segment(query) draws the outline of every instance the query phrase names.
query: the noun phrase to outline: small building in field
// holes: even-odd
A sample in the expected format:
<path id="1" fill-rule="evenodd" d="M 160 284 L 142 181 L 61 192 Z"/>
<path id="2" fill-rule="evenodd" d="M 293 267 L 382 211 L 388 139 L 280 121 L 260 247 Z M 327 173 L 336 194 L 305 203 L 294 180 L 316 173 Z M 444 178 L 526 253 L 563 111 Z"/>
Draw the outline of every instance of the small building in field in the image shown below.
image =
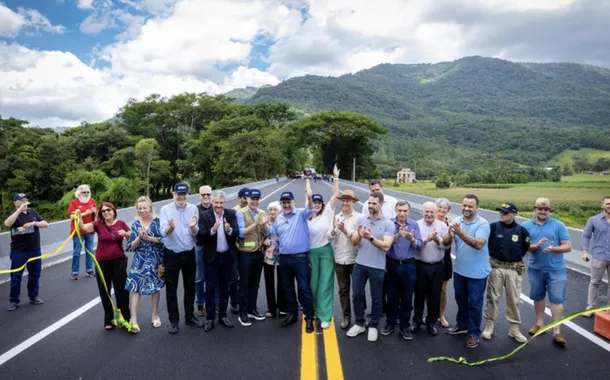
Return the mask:
<path id="1" fill-rule="evenodd" d="M 401 170 L 397 172 L 397 174 L 396 179 L 397 183 L 414 183 L 416 182 L 416 178 L 415 173 L 409 168 L 402 168 Z"/>

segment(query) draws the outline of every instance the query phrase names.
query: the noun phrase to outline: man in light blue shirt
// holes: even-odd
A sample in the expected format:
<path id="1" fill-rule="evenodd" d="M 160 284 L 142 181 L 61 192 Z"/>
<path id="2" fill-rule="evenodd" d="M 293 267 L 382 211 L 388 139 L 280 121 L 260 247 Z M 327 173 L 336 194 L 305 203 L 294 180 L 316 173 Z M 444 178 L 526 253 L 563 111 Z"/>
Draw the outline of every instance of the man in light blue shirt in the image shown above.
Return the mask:
<path id="1" fill-rule="evenodd" d="M 581 245 L 583 254 L 583 260 L 587 261 L 591 260 L 592 254 L 591 273 L 588 296 L 587 309 L 595 308 L 599 288 L 602 284 L 605 272 L 610 276 L 610 195 L 602 198 L 601 204 L 602 212 L 590 218 L 589 219 L 582 233 Z M 593 246 L 590 255 L 589 250 L 590 240 L 593 235 Z M 610 304 L 610 287 L 608 287 L 607 304 Z M 585 314 L 586 317 L 591 317 L 593 314 Z"/>
<path id="2" fill-rule="evenodd" d="M 467 194 L 462 201 L 462 215 L 453 221 L 449 230 L 450 236 L 455 239 L 456 247 L 456 260 L 454 268 L 454 286 L 455 298 L 458 305 L 458 310 L 455 327 L 447 329 L 447 334 L 454 335 L 467 334 L 468 336 L 465 346 L 472 349 L 478 346 L 481 333 L 481 325 L 483 314 L 483 304 L 487 279 L 492 270 L 489 259 L 488 242 L 490 231 L 490 226 L 487 220 L 477 214 L 479 201 L 477 195 Z"/>
<path id="3" fill-rule="evenodd" d="M 528 266 L 528 277 L 530 284 L 530 298 L 534 300 L 537 322 L 529 329 L 528 334 L 533 335 L 544 326 L 545 297 L 548 292 L 553 322 L 561 319 L 563 315 L 563 304 L 567 301 L 566 294 L 567 272 L 564 259 L 564 253 L 571 251 L 571 244 L 569 240 L 569 232 L 563 223 L 549 215 L 552 211 L 550 199 L 546 198 L 538 198 L 535 203 L 534 208 L 535 217 L 522 225 L 530 233 L 530 254 Z M 559 325 L 554 330 L 553 339 L 556 344 L 562 346 L 566 345 L 565 337 L 561 334 Z"/>
<path id="4" fill-rule="evenodd" d="M 314 332 L 313 321 L 314 316 L 313 299 L 310 284 L 309 260 L 308 256 L 310 245 L 309 231 L 307 220 L 314 211 L 311 190 L 307 190 L 308 209 L 296 209 L 293 193 L 288 191 L 281 194 L 280 201 L 283 211 L 277 218 L 272 229 L 273 246 L 268 249 L 278 248 L 280 254 L 279 264 L 286 299 L 287 315 L 281 326 L 287 326 L 297 322 L 298 307 L 294 284 L 296 278 L 299 294 L 299 299 L 305 316 L 307 333 Z"/>
<path id="5" fill-rule="evenodd" d="M 159 215 L 164 253 L 167 308 L 171 325 L 169 331 L 173 335 L 179 332 L 179 313 L 177 297 L 177 289 L 180 272 L 182 272 L 184 288 L 185 324 L 193 326 L 204 327 L 204 322 L 199 320 L 194 314 L 196 261 L 195 256 L 195 246 L 198 229 L 199 210 L 195 205 L 186 203 L 189 190 L 187 183 L 182 182 L 175 185 L 173 193 L 174 201 L 162 207 Z"/>

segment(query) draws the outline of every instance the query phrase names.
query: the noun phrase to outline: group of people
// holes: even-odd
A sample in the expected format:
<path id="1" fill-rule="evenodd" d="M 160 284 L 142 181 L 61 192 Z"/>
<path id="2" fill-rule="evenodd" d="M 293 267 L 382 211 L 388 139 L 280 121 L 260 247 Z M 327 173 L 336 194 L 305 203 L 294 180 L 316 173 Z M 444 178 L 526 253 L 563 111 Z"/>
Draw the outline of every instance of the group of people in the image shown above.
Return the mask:
<path id="1" fill-rule="evenodd" d="M 354 209 L 359 200 L 351 190 L 339 191 L 339 169 L 333 168 L 333 192 L 329 200 L 306 189 L 306 208 L 295 208 L 295 194 L 286 190 L 264 210 L 259 208 L 262 195 L 261 190 L 244 188 L 238 192 L 238 205 L 231 209 L 224 205 L 228 194 L 205 185 L 199 188 L 200 204 L 196 206 L 187 202 L 190 189 L 186 183 L 177 183 L 173 190 L 173 201 L 161 208 L 159 216 L 155 216 L 151 199 L 142 196 L 135 202 L 136 217 L 131 226 L 119 219 L 113 203 L 104 202 L 98 207 L 87 184 L 79 186 L 67 212 L 72 216 L 76 214 L 85 248 L 92 252 L 96 233 L 98 242 L 95 254 L 108 290 L 114 289 L 117 307 L 132 326 L 132 332 L 139 332 L 137 312 L 141 295 L 152 295 L 152 325 L 157 328 L 162 325 L 158 312 L 161 288 L 165 287 L 171 334 L 179 333 L 178 279 L 182 273 L 184 293 L 184 323 L 211 331 L 216 322 L 228 328 L 234 327 L 226 312 L 229 307 L 243 327 L 267 318 L 283 316 L 282 326 L 294 325 L 301 309 L 308 334 L 314 331 L 314 318 L 324 330 L 333 322 L 334 282 L 336 276 L 342 315 L 340 327 L 347 330 L 347 337 L 356 337 L 368 330 L 368 341 L 378 340 L 378 334 L 388 336 L 398 329 L 403 338 L 409 340 L 424 328 L 430 336 L 437 336 L 437 323 L 451 335 L 467 335 L 465 347 L 476 348 L 482 338 L 491 340 L 498 315 L 498 300 L 506 293 L 506 317 L 510 324 L 509 336 L 522 343 L 527 340 L 520 330 L 521 320 L 519 309 L 525 255 L 529 253 L 527 269 L 531 298 L 535 302 L 536 322 L 527 332 L 533 336 L 544 324 L 545 299 L 548 295 L 553 320 L 561 319 L 566 298 L 567 273 L 563 254 L 572 250 L 568 231 L 564 224 L 551 216 L 551 200 L 539 197 L 533 205 L 534 217 L 521 225 L 515 221 L 519 209 L 509 201 L 498 206 L 499 221 L 490 223 L 478 213 L 479 199 L 470 193 L 461 201 L 461 215 L 453 219 L 448 217 L 452 204 L 444 198 L 422 204 L 422 218 L 416 221 L 410 218 L 411 208 L 409 202 L 385 195 L 381 180 L 369 183 L 370 193 L 360 213 Z M 583 261 L 593 260 L 587 307 L 594 308 L 605 270 L 610 274 L 610 197 L 603 197 L 602 212 L 590 218 L 582 234 Z M 19 268 L 30 258 L 40 255 L 40 229 L 49 225 L 35 210 L 30 209 L 27 194 L 19 193 L 12 198 L 16 209 L 3 223 L 11 229 L 11 268 Z M 32 304 L 43 304 L 37 290 L 41 267 L 40 259 L 28 263 L 28 295 Z M 96 278 L 104 309 L 104 329 L 113 330 L 114 309 L 102 280 Z M 458 311 L 455 324 L 450 327 L 445 315 L 448 282 L 452 278 Z M 22 270 L 11 274 L 9 310 L 18 308 Z M 78 281 L 82 246 L 80 238 L 75 234 L 71 278 Z M 262 314 L 257 304 L 259 284 L 264 273 L 268 309 Z M 565 346 L 566 340 L 558 326 L 553 329 L 553 341 Z M 87 256 L 85 270 L 88 277 L 96 279 L 92 260 Z M 365 290 L 368 281 L 370 292 L 370 315 L 366 315 L 367 301 Z M 130 267 L 125 251 L 135 251 Z M 386 315 L 384 327 L 378 331 L 382 314 Z M 341 202 L 341 211 L 335 214 L 337 201 Z"/>

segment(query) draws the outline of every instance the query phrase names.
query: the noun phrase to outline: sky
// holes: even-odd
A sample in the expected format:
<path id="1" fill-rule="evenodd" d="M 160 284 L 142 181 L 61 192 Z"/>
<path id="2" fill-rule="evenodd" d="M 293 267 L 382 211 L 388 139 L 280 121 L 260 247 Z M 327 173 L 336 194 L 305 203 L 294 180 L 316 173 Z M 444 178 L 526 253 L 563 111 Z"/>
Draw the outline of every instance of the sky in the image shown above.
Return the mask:
<path id="1" fill-rule="evenodd" d="M 16 117 L 42 127 L 76 126 L 85 121 L 92 123 L 110 119 L 130 98 L 141 99 L 155 92 L 167 97 L 184 92 L 204 92 L 213 95 L 248 86 L 275 85 L 288 78 L 309 74 L 331 76 L 353 73 L 383 63 L 435 63 L 475 55 L 530 62 L 574 62 L 610 67 L 610 0 L 0 0 L 0 114 L 3 118 Z"/>

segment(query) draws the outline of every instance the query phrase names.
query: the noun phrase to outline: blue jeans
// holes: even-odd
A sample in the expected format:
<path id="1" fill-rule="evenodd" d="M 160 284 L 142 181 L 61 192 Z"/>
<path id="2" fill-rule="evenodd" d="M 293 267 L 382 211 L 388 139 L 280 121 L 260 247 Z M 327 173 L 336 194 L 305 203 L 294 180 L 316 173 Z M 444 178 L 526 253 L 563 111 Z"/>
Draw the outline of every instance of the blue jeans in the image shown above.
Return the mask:
<path id="1" fill-rule="evenodd" d="M 279 269 L 281 272 L 282 283 L 286 299 L 286 313 L 298 315 L 298 306 L 294 283 L 296 278 L 299 294 L 298 299 L 301 305 L 306 320 L 313 320 L 314 316 L 313 301 L 313 297 L 310 286 L 310 274 L 308 253 L 302 253 L 298 254 L 280 254 L 279 263 Z"/>
<path id="2" fill-rule="evenodd" d="M 73 236 L 73 246 L 72 269 L 72 275 L 78 275 L 80 271 L 80 258 L 82 247 L 81 243 L 78 236 Z M 86 250 L 89 250 L 92 254 L 94 251 L 94 234 L 87 235 L 81 235 L 84 242 Z M 86 273 L 94 273 L 93 262 L 92 258 L 85 252 L 86 264 Z"/>
<path id="3" fill-rule="evenodd" d="M 567 276 L 567 272 L 565 268 L 561 269 L 549 269 L 541 270 L 530 268 L 528 268 L 528 277 L 530 284 L 530 298 L 533 300 L 544 300 L 547 293 L 550 302 L 554 304 L 565 304 L 567 301 L 566 290 Z"/>
<path id="4" fill-rule="evenodd" d="M 481 333 L 481 325 L 483 313 L 483 307 L 485 291 L 487 281 L 487 277 L 482 279 L 474 279 L 462 276 L 454 271 L 454 285 L 455 297 L 458 307 L 458 311 L 456 319 L 457 327 L 468 329 L 468 335 L 473 337 L 479 340 Z"/>
<path id="5" fill-rule="evenodd" d="M 410 325 L 411 314 L 413 310 L 413 299 L 416 281 L 416 263 L 414 258 L 401 263 L 389 257 L 386 257 L 387 279 L 387 304 L 386 308 L 387 316 L 386 321 L 388 325 L 396 326 L 398 316 L 400 319 L 400 328 L 408 328 Z"/>
<path id="6" fill-rule="evenodd" d="M 39 290 L 39 280 L 42 268 L 41 260 L 38 259 L 28 263 L 26 267 L 29 273 L 27 287 L 28 291 L 28 295 L 31 300 L 38 296 Z M 11 269 L 15 269 L 20 267 L 27 262 L 28 259 L 32 257 L 36 257 L 41 255 L 41 249 L 30 251 L 10 251 Z M 10 278 L 11 278 L 10 287 L 9 302 L 19 303 L 20 290 L 23 270 L 17 272 L 11 273 Z"/>
<path id="7" fill-rule="evenodd" d="M 196 266 L 195 288 L 196 294 L 196 302 L 197 307 L 201 308 L 205 303 L 205 262 L 203 248 L 202 246 L 196 246 L 195 250 Z M 215 295 L 215 303 L 218 304 L 220 299 L 219 292 L 218 288 L 216 288 Z"/>
<path id="8" fill-rule="evenodd" d="M 369 321 L 369 327 L 374 328 L 378 328 L 382 307 L 382 292 L 385 273 L 385 269 L 378 269 L 365 266 L 355 263 L 352 275 L 352 288 L 353 306 L 355 317 L 355 324 L 359 326 L 363 327 L 365 323 L 365 316 L 366 304 L 365 287 L 368 279 L 369 283 L 372 301 L 371 310 L 371 318 Z"/>

